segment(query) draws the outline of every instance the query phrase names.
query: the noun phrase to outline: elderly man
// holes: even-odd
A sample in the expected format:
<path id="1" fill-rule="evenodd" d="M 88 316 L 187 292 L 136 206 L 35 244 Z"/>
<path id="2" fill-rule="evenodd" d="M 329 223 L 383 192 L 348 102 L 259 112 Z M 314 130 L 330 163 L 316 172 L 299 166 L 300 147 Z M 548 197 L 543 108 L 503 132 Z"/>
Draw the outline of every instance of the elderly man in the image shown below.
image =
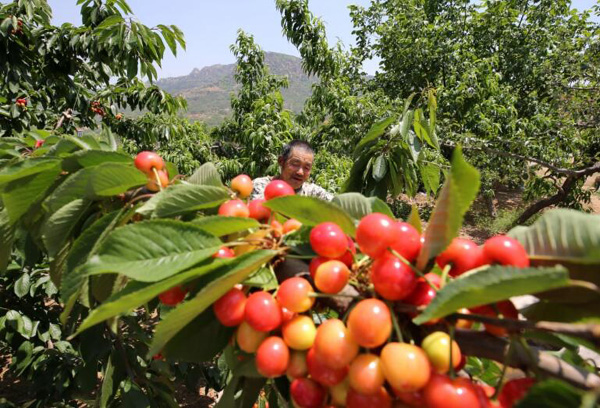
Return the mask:
<path id="1" fill-rule="evenodd" d="M 313 183 L 307 183 L 311 172 L 314 159 L 314 151 L 308 142 L 298 140 L 294 140 L 284 146 L 278 159 L 278 163 L 280 167 L 280 174 L 275 177 L 270 176 L 253 179 L 254 189 L 251 195 L 250 199 L 264 198 L 264 191 L 266 186 L 274 179 L 279 179 L 288 183 L 295 191 L 298 195 L 314 197 L 329 201 L 333 200 L 333 195 L 321 187 Z"/>

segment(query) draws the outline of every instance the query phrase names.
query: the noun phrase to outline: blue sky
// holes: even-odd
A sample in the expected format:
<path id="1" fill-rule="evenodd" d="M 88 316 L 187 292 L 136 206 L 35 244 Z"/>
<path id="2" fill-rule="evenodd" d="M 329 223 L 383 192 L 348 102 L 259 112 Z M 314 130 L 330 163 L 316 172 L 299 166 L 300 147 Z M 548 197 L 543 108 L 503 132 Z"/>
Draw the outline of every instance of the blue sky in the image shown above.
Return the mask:
<path id="1" fill-rule="evenodd" d="M 188 50 L 178 52 L 178 57 L 173 57 L 168 51 L 159 72 L 159 78 L 186 75 L 195 68 L 201 68 L 208 65 L 234 63 L 234 58 L 228 47 L 236 40 L 236 32 L 240 28 L 254 36 L 257 43 L 266 51 L 274 51 L 298 56 L 297 50 L 281 35 L 280 14 L 275 10 L 275 0 L 127 0 L 139 20 L 150 27 L 159 24 L 175 24 L 184 32 Z M 323 19 L 326 26 L 328 37 L 331 44 L 339 39 L 346 45 L 353 44 L 352 26 L 347 5 L 352 4 L 367 6 L 371 0 L 311 0 L 310 7 L 312 12 Z M 55 24 L 66 22 L 81 24 L 81 19 L 76 0 L 47 0 L 53 10 Z M 573 0 L 573 6 L 579 9 L 591 8 L 597 0 Z M 377 67 L 374 61 L 364 67 L 367 72 L 373 73 Z"/>

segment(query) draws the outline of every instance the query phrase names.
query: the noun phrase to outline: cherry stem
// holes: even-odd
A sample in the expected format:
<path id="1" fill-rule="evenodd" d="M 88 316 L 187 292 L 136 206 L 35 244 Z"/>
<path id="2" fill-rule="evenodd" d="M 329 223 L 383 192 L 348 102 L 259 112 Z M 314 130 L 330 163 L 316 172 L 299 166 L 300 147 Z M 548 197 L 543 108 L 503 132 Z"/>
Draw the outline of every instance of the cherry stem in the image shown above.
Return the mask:
<path id="1" fill-rule="evenodd" d="M 494 393 L 490 399 L 495 400 L 498 396 L 501 390 L 508 365 L 507 364 L 510 355 L 512 351 L 513 346 L 513 342 L 511 341 L 506 349 L 506 350 L 503 357 L 503 365 L 502 369 L 501 374 L 495 387 L 495 389 Z"/>
<path id="2" fill-rule="evenodd" d="M 399 342 L 402 343 L 404 342 L 403 336 L 396 317 L 393 311 L 393 307 L 390 301 L 385 302 L 390 310 L 390 314 L 392 319 L 393 327 Z"/>
<path id="3" fill-rule="evenodd" d="M 318 298 L 346 298 L 359 299 L 363 299 L 363 297 L 361 296 L 342 294 L 329 294 L 312 292 L 308 294 L 309 297 Z"/>
<path id="4" fill-rule="evenodd" d="M 445 285 L 447 281 L 449 272 L 451 268 L 451 264 L 447 264 L 443 269 L 442 271 L 440 288 L 443 288 Z"/>
<path id="5" fill-rule="evenodd" d="M 585 288 L 600 294 L 600 288 L 596 285 L 590 282 L 580 280 L 576 280 L 570 279 L 569 282 L 570 286 L 575 286 Z"/>
<path id="6" fill-rule="evenodd" d="M 154 167 L 152 167 L 153 172 L 158 186 L 159 187 L 159 191 L 161 191 L 163 190 L 162 185 L 159 174 L 158 175 L 158 170 Z"/>
<path id="7" fill-rule="evenodd" d="M 449 358 L 449 375 L 452 380 L 456 377 L 456 373 L 454 368 L 453 353 L 453 347 L 455 335 L 455 326 L 453 325 L 449 325 L 449 334 L 450 338 L 449 351 L 450 360 Z"/>
<path id="8" fill-rule="evenodd" d="M 420 270 L 414 266 L 405 258 L 396 251 L 390 248 L 389 247 L 389 251 L 396 257 L 412 269 L 415 274 L 424 279 L 427 284 L 435 291 L 437 292 L 438 288 L 430 282 Z"/>
<path id="9" fill-rule="evenodd" d="M 302 259 L 310 259 L 314 258 L 314 256 L 308 255 L 299 255 L 287 254 L 286 256 L 287 258 Z"/>

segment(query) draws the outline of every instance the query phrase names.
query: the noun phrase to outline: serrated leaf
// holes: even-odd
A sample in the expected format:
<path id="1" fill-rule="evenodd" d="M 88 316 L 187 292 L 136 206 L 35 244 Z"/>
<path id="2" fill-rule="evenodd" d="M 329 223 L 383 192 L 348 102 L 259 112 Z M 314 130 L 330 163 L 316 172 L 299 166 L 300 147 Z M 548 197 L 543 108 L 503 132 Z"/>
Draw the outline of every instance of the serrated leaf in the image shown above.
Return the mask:
<path id="1" fill-rule="evenodd" d="M 155 208 L 152 212 L 152 216 L 158 218 L 166 218 L 204 209 L 216 207 L 228 199 L 229 195 L 225 188 L 206 185 L 182 184 L 178 184 L 169 187 L 157 194 L 156 194 L 152 204 Z"/>
<path id="2" fill-rule="evenodd" d="M 198 226 L 208 233 L 219 237 L 233 233 L 245 231 L 252 228 L 258 228 L 261 224 L 256 220 L 251 218 L 216 216 L 207 216 L 205 217 L 200 217 L 193 220 L 192 223 Z"/>
<path id="3" fill-rule="evenodd" d="M 422 270 L 426 267 L 430 260 L 443 251 L 458 234 L 464 215 L 477 195 L 480 183 L 480 176 L 478 171 L 464 160 L 460 147 L 457 147 L 453 154 L 450 174 L 448 176 L 440 193 L 425 232 L 425 241 L 417 260 L 417 267 Z"/>
<path id="4" fill-rule="evenodd" d="M 522 309 L 520 312 L 530 320 L 541 321 L 539 320 L 569 323 L 593 323 L 600 324 L 600 301 L 572 304 L 566 304 L 541 300 Z"/>
<path id="5" fill-rule="evenodd" d="M 467 308 L 491 303 L 507 299 L 511 297 L 541 292 L 551 289 L 568 286 L 569 282 L 568 270 L 559 266 L 551 268 L 519 268 L 503 266 L 492 266 L 487 269 L 472 273 L 463 274 L 460 278 L 451 281 L 438 291 L 432 301 L 422 313 L 413 320 L 416 324 L 421 324 L 435 318 L 443 317 L 455 312 L 461 308 Z"/>
<path id="6" fill-rule="evenodd" d="M 61 161 L 57 159 L 43 158 L 31 158 L 6 167 L 0 170 L 0 190 L 2 190 L 2 186 L 10 182 L 49 170 L 53 170 L 60 166 Z"/>
<path id="7" fill-rule="evenodd" d="M 63 168 L 67 171 L 74 171 L 82 167 L 84 168 L 96 166 L 108 162 L 127 164 L 132 163 L 132 159 L 130 156 L 120 153 L 110 151 L 94 150 L 84 150 L 76 152 L 70 156 L 63 159 Z"/>
<path id="8" fill-rule="evenodd" d="M 14 292 L 17 296 L 17 297 L 21 298 L 27 294 L 31 285 L 30 277 L 28 273 L 23 273 L 17 280 L 14 285 Z"/>
<path id="9" fill-rule="evenodd" d="M 437 191 L 439 187 L 440 179 L 440 170 L 438 166 L 430 164 L 419 165 L 419 169 L 424 186 L 426 191 L 434 196 Z"/>
<path id="10" fill-rule="evenodd" d="M 516 402 L 515 408 L 554 408 L 577 407 L 581 407 L 582 398 L 581 391 L 577 390 L 565 382 L 553 379 L 549 379 L 535 384 L 529 389 L 524 397 Z"/>
<path id="11" fill-rule="evenodd" d="M 145 185 L 148 178 L 131 164 L 115 163 L 109 162 L 95 166 L 89 180 L 86 192 L 87 197 L 113 196 L 124 192 L 134 187 Z"/>
<path id="12" fill-rule="evenodd" d="M 279 197 L 266 201 L 263 205 L 287 217 L 296 219 L 306 226 L 313 226 L 325 222 L 331 222 L 335 223 L 347 234 L 354 237 L 355 233 L 355 225 L 351 218 L 338 205 L 312 197 L 300 196 L 293 196 L 287 196 Z"/>
<path id="13" fill-rule="evenodd" d="M 414 203 L 411 207 L 411 211 L 409 216 L 407 220 L 407 224 L 408 223 L 414 227 L 421 235 L 422 231 L 422 225 L 419 213 L 417 206 Z"/>
<path id="14" fill-rule="evenodd" d="M 193 298 L 180 304 L 175 308 L 157 325 L 153 341 L 150 348 L 149 355 L 153 355 L 158 352 L 181 330 L 236 284 L 242 281 L 258 268 L 276 255 L 277 251 L 267 250 L 258 250 L 235 258 L 226 266 L 219 268 L 205 278 L 207 283 Z"/>
<path id="15" fill-rule="evenodd" d="M 360 140 L 355 150 L 355 154 L 366 144 L 376 139 L 384 134 L 387 127 L 394 123 L 397 117 L 394 115 L 375 123 L 372 125 L 365 137 Z"/>
<path id="16" fill-rule="evenodd" d="M 54 257 L 61 249 L 66 241 L 71 237 L 73 231 L 77 227 L 83 216 L 91 205 L 90 201 L 82 199 L 78 199 L 71 202 L 52 214 L 42 226 L 41 231 L 41 235 L 42 239 L 50 257 Z"/>
<path id="17" fill-rule="evenodd" d="M 187 180 L 187 182 L 197 185 L 209 185 L 217 187 L 224 187 L 220 175 L 213 163 L 208 162 L 204 164 L 193 173 Z"/>
<path id="18" fill-rule="evenodd" d="M 373 212 L 377 212 L 382 213 L 394 218 L 394 216 L 389 207 L 386 203 L 377 197 L 366 197 L 359 193 L 346 193 L 335 196 L 332 202 L 340 207 L 349 215 L 356 220 L 360 220 L 366 215 Z"/>
<path id="19" fill-rule="evenodd" d="M 376 159 L 373 165 L 372 175 L 373 177 L 376 181 L 380 181 L 384 178 L 387 173 L 387 160 L 385 156 L 381 155 L 376 158 Z"/>
<path id="20" fill-rule="evenodd" d="M 124 21 L 123 17 L 119 14 L 115 14 L 110 16 L 105 19 L 96 27 L 95 26 L 95 30 L 102 30 L 104 29 L 120 23 Z"/>
<path id="21" fill-rule="evenodd" d="M 0 276 L 5 272 L 11 256 L 13 246 L 14 236 L 14 228 L 11 224 L 6 209 L 2 209 L 0 212 Z"/>
<path id="22" fill-rule="evenodd" d="M 73 201 L 85 197 L 92 199 L 96 197 L 87 197 L 88 187 L 89 182 L 94 171 L 94 169 L 89 168 L 87 169 L 82 169 L 70 175 L 44 200 L 43 205 L 46 210 L 51 214 Z"/>
<path id="23" fill-rule="evenodd" d="M 263 288 L 261 289 L 267 291 L 276 289 L 279 285 L 278 284 L 277 278 L 274 273 L 273 270 L 267 267 L 265 267 L 260 269 L 253 274 L 243 282 L 243 286 Z"/>

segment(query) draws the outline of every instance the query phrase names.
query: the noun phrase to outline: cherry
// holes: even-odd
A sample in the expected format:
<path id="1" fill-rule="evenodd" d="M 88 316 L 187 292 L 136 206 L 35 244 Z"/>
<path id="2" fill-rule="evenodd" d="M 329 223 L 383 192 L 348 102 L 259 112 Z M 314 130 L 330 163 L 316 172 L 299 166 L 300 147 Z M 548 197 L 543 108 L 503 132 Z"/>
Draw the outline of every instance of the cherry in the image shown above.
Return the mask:
<path id="1" fill-rule="evenodd" d="M 290 355 L 290 359 L 286 373 L 287 377 L 291 380 L 297 378 L 306 377 L 308 374 L 308 369 L 306 359 L 306 351 L 291 350 Z"/>
<path id="2" fill-rule="evenodd" d="M 495 306 L 487 305 L 475 307 L 470 309 L 472 313 L 493 317 L 499 317 L 513 319 L 518 319 L 518 312 L 512 302 L 508 300 L 495 303 Z M 487 323 L 483 323 L 487 332 L 499 337 L 507 336 L 508 332 L 505 328 Z"/>
<path id="3" fill-rule="evenodd" d="M 289 184 L 282 180 L 273 180 L 265 187 L 264 194 L 264 198 L 267 200 L 282 196 L 295 195 L 295 191 Z"/>
<path id="4" fill-rule="evenodd" d="M 329 319 L 318 327 L 314 345 L 317 356 L 328 366 L 335 369 L 340 369 L 348 366 L 348 365 L 358 353 L 359 346 L 358 345 L 342 321 L 338 319 Z"/>
<path id="5" fill-rule="evenodd" d="M 452 344 L 452 364 L 455 368 L 461 363 L 461 351 L 456 341 L 451 341 L 450 336 L 444 332 L 438 331 L 430 334 L 422 341 L 421 346 L 429 359 L 435 371 L 439 373 L 447 373 L 450 368 L 450 344 Z"/>
<path id="6" fill-rule="evenodd" d="M 373 348 L 378 347 L 387 341 L 390 336 L 392 329 L 392 321 L 389 309 L 385 303 L 377 299 L 372 298 L 360 301 L 351 311 L 348 318 L 348 328 L 353 339 L 361 346 L 367 348 Z"/>
<path id="7" fill-rule="evenodd" d="M 282 319 L 282 314 L 280 306 L 270 293 L 263 291 L 259 291 L 250 295 L 246 301 L 245 314 L 245 321 L 256 330 L 264 332 L 268 332 L 275 329 L 281 325 Z"/>
<path id="8" fill-rule="evenodd" d="M 329 391 L 331 396 L 331 403 L 336 407 L 341 406 L 345 407 L 348 393 L 350 388 L 349 381 L 348 377 L 346 376 L 343 381 L 339 382 L 339 383 L 329 387 Z"/>
<path id="9" fill-rule="evenodd" d="M 296 314 L 288 309 L 282 306 L 281 308 L 282 316 L 282 323 L 285 323 L 291 320 Z"/>
<path id="10" fill-rule="evenodd" d="M 273 236 L 277 238 L 282 236 L 283 234 L 283 225 L 278 221 L 274 219 L 271 222 L 271 232 Z"/>
<path id="11" fill-rule="evenodd" d="M 314 277 L 315 285 L 322 293 L 335 294 L 341 291 L 345 287 L 349 280 L 350 272 L 347 266 L 340 261 L 332 260 L 322 264 L 318 267 Z"/>
<path id="12" fill-rule="evenodd" d="M 309 238 L 310 244 L 312 248 L 318 255 L 329 258 L 336 258 L 344 255 L 348 248 L 348 244 L 347 237 L 339 226 L 331 222 L 325 222 L 313 227 L 310 233 Z"/>
<path id="13" fill-rule="evenodd" d="M 249 197 L 253 190 L 253 184 L 252 180 L 249 176 L 244 174 L 240 174 L 232 179 L 231 183 L 231 187 L 237 194 L 239 198 L 243 199 Z"/>
<path id="14" fill-rule="evenodd" d="M 224 326 L 231 327 L 238 326 L 244 319 L 244 311 L 247 298 L 243 291 L 237 288 L 233 288 L 224 295 L 213 304 L 213 310 L 217 318 Z"/>
<path id="15" fill-rule="evenodd" d="M 381 366 L 380 360 L 375 354 L 359 354 L 353 361 L 350 366 L 348 375 L 350 386 L 356 391 L 361 394 L 369 395 L 377 393 L 379 389 L 383 386 L 385 380 Z"/>
<path id="16" fill-rule="evenodd" d="M 160 302 L 168 306 L 174 306 L 181 302 L 185 297 L 188 291 L 180 286 L 176 286 L 158 295 Z"/>
<path id="17" fill-rule="evenodd" d="M 428 408 L 480 408 L 480 403 L 474 386 L 468 379 L 462 378 L 457 378 L 453 380 L 444 375 L 433 373 L 429 382 L 424 389 L 423 394 Z"/>
<path id="18" fill-rule="evenodd" d="M 35 144 L 34 149 L 37 149 L 43 146 L 45 142 L 45 140 L 43 139 L 39 140 L 37 140 Z"/>
<path id="19" fill-rule="evenodd" d="M 406 405 L 410 407 L 420 408 L 425 406 L 424 396 L 421 390 L 417 391 L 409 392 L 400 392 L 394 389 L 393 391 L 397 398 L 401 401 Z"/>
<path id="20" fill-rule="evenodd" d="M 362 218 L 358 225 L 356 232 L 356 241 L 361 252 L 372 258 L 376 258 L 382 255 L 386 250 L 394 241 L 397 230 L 396 222 L 386 215 L 379 213 L 371 213 Z"/>
<path id="21" fill-rule="evenodd" d="M 535 383 L 535 379 L 531 378 L 520 378 L 507 381 L 504 385 L 502 389 L 498 398 L 500 403 L 503 408 L 512 408 L 516 402 L 520 400 L 526 395 L 528 391 Z"/>
<path id="22" fill-rule="evenodd" d="M 277 299 L 281 305 L 292 312 L 301 313 L 310 309 L 314 303 L 315 298 L 308 296 L 314 292 L 312 286 L 306 279 L 299 277 L 292 277 L 282 282 L 277 293 Z"/>
<path id="23" fill-rule="evenodd" d="M 236 342 L 240 349 L 247 353 L 254 353 L 258 348 L 265 338 L 266 339 L 269 333 L 258 331 L 253 328 L 244 320 L 238 327 L 236 334 Z"/>
<path id="24" fill-rule="evenodd" d="M 434 273 L 428 273 L 424 277 L 419 277 L 415 289 L 402 301 L 405 303 L 417 306 L 425 306 L 429 304 L 437 294 L 437 291 L 428 284 L 427 281 L 434 285 L 435 287 L 439 288 L 441 284 L 441 280 L 440 276 Z M 439 322 L 440 319 L 432 319 L 424 324 L 433 324 Z M 413 317 L 417 314 L 409 314 Z"/>
<path id="25" fill-rule="evenodd" d="M 248 205 L 249 213 L 249 217 L 257 220 L 261 221 L 265 220 L 269 218 L 271 214 L 271 210 L 262 204 L 267 200 L 258 198 L 257 199 L 251 200 Z"/>
<path id="26" fill-rule="evenodd" d="M 286 373 L 289 362 L 289 349 L 283 340 L 279 337 L 275 336 L 270 336 L 261 343 L 256 352 L 255 361 L 256 367 L 259 373 L 265 377 L 270 378 L 278 377 Z"/>
<path id="27" fill-rule="evenodd" d="M 443 269 L 446 265 L 450 264 L 451 268 L 448 275 L 455 277 L 460 275 L 468 271 L 479 267 L 485 264 L 482 248 L 469 239 L 455 238 L 450 244 L 436 259 L 437 264 Z"/>
<path id="28" fill-rule="evenodd" d="M 414 289 L 417 283 L 417 277 L 410 267 L 391 254 L 387 254 L 379 258 L 373 263 L 371 270 L 371 280 L 374 286 L 375 291 L 385 299 L 394 301 L 401 300 L 408 296 Z"/>
<path id="29" fill-rule="evenodd" d="M 457 328 L 468 329 L 472 327 L 473 323 L 473 321 L 464 319 L 458 319 L 457 321 L 456 319 L 455 327 Z M 470 314 L 471 312 L 466 308 L 462 308 L 457 311 L 457 313 L 466 314 Z"/>
<path id="30" fill-rule="evenodd" d="M 307 350 L 313 346 L 316 334 L 316 328 L 313 321 L 310 317 L 303 315 L 299 315 L 283 325 L 282 330 L 283 339 L 289 347 L 295 350 Z"/>
<path id="31" fill-rule="evenodd" d="M 234 200 L 229 200 L 225 202 L 219 207 L 218 212 L 219 215 L 224 216 L 241 217 L 245 218 L 249 217 L 249 210 L 245 203 L 238 199 L 232 199 Z"/>
<path id="32" fill-rule="evenodd" d="M 390 246 L 391 248 L 411 263 L 415 261 L 421 249 L 420 234 L 413 226 L 405 222 L 396 222 L 396 229 L 393 241 Z"/>
<path id="33" fill-rule="evenodd" d="M 349 389 L 346 400 L 346 408 L 363 408 L 367 407 L 388 408 L 392 408 L 392 402 L 391 398 L 384 387 L 381 387 L 377 392 L 369 395 L 361 394 L 355 390 L 351 388 Z"/>
<path id="34" fill-rule="evenodd" d="M 295 406 L 302 408 L 319 408 L 323 406 L 327 394 L 324 388 L 319 384 L 311 379 L 305 378 L 297 378 L 290 384 L 290 394 Z"/>
<path id="35" fill-rule="evenodd" d="M 136 168 L 150 176 L 153 175 L 153 168 L 156 168 L 158 170 L 163 170 L 165 166 L 163 159 L 159 155 L 154 152 L 148 151 L 143 151 L 138 154 L 134 160 L 134 164 Z"/>
<path id="36" fill-rule="evenodd" d="M 486 241 L 483 246 L 483 257 L 486 264 L 497 264 L 522 268 L 528 267 L 530 264 L 528 256 L 526 251 L 519 241 L 513 238 L 503 235 L 499 235 L 491 238 Z"/>
<path id="37" fill-rule="evenodd" d="M 212 256 L 215 258 L 231 258 L 235 257 L 235 253 L 234 252 L 231 248 L 224 246 L 223 246 Z"/>
<path id="38" fill-rule="evenodd" d="M 323 385 L 330 387 L 340 383 L 345 379 L 348 373 L 348 367 L 344 366 L 340 368 L 332 368 L 327 365 L 324 360 L 317 355 L 313 346 L 308 352 L 306 356 L 306 360 L 308 372 L 313 379 Z"/>
<path id="39" fill-rule="evenodd" d="M 392 342 L 387 344 L 381 351 L 380 356 L 383 371 L 386 379 L 392 388 L 400 392 L 413 392 L 419 390 L 427 384 L 430 378 L 431 372 L 430 364 L 426 354 L 422 349 L 414 345 L 403 343 Z"/>
<path id="40" fill-rule="evenodd" d="M 291 219 L 286 220 L 283 225 L 283 233 L 284 235 L 292 232 L 297 230 L 301 228 L 302 224 L 301 222 L 295 219 L 291 218 Z"/>
<path id="41" fill-rule="evenodd" d="M 154 174 L 148 176 L 148 183 L 146 184 L 146 188 L 151 191 L 156 192 L 162 188 L 166 188 L 169 184 L 169 180 L 168 173 L 164 170 L 158 170 L 157 172 L 159 177 L 160 183 L 160 188 L 157 182 L 156 178 Z"/>

